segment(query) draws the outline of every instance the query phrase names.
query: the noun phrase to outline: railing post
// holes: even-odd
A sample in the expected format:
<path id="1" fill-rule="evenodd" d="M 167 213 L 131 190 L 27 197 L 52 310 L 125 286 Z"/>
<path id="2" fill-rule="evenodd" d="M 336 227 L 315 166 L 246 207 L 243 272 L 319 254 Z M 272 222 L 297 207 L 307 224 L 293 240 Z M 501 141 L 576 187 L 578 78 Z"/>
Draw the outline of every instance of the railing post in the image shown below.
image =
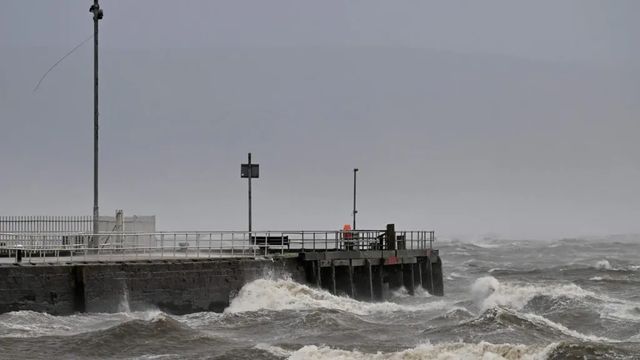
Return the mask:
<path id="1" fill-rule="evenodd" d="M 209 236 L 209 243 L 208 258 L 212 257 L 211 256 L 212 250 L 212 234 L 210 231 Z"/>
<path id="2" fill-rule="evenodd" d="M 324 241 L 325 245 L 325 253 L 328 249 L 328 233 L 326 232 L 324 233 L 325 237 Z"/>
<path id="3" fill-rule="evenodd" d="M 199 258 L 200 256 L 200 234 L 198 233 L 196 233 L 196 257 Z"/>

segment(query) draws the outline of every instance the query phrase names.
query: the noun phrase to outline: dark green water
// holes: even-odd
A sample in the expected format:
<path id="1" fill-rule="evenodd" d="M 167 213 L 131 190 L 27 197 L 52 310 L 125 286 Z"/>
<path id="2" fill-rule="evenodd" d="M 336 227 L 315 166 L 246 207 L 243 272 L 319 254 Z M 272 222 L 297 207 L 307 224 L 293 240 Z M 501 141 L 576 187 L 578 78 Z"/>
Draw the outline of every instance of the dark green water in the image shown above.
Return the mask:
<path id="1" fill-rule="evenodd" d="M 422 291 L 413 297 L 400 290 L 386 303 L 365 303 L 340 297 L 284 279 L 271 278 L 258 280 L 246 285 L 224 313 L 199 313 L 182 316 L 169 315 L 153 309 L 112 314 L 86 314 L 61 317 L 32 312 L 16 312 L 0 315 L 0 359 L 363 359 L 640 359 L 640 238 L 610 238 L 596 240 L 532 241 L 506 241 L 490 240 L 477 243 L 449 242 L 439 244 L 445 267 L 445 298 L 432 297 Z"/>

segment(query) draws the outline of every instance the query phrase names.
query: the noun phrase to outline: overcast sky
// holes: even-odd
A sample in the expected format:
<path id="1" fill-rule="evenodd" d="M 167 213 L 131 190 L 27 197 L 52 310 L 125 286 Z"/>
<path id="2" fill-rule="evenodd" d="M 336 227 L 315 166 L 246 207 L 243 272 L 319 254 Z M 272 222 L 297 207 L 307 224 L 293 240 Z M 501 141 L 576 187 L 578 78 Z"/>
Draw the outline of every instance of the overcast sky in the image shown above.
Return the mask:
<path id="1" fill-rule="evenodd" d="M 517 238 L 539 238 L 640 232 L 640 42 L 639 1 L 371 1 L 258 1 L 110 1 L 101 1 L 106 17 L 100 22 L 101 74 L 101 213 L 111 215 L 121 207 L 127 215 L 157 215 L 158 229 L 246 229 L 246 181 L 240 179 L 239 169 L 249 150 L 261 167 L 261 178 L 254 182 L 254 229 L 335 229 L 351 221 L 353 167 L 359 167 L 359 227 L 380 228 L 393 221 L 400 228 L 432 228 L 446 236 L 481 236 L 488 234 Z M 89 1 L 2 0 L 0 10 L 0 215 L 89 215 L 92 210 L 92 50 L 91 41 L 56 67 L 36 92 L 32 91 L 43 73 L 63 55 L 93 32 Z"/>

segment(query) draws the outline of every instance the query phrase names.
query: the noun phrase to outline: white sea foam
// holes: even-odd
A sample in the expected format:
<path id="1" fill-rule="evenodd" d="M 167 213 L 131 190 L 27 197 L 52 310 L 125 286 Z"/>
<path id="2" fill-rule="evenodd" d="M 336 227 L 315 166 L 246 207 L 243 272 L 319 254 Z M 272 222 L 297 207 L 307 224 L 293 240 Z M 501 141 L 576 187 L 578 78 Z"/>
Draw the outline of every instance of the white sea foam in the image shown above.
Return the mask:
<path id="1" fill-rule="evenodd" d="M 488 299 L 493 296 L 500 286 L 499 281 L 495 278 L 490 276 L 478 278 L 472 285 L 471 290 L 472 300 L 478 305 L 482 305 Z"/>
<path id="2" fill-rule="evenodd" d="M 122 313 L 127 319 L 131 319 L 147 321 L 153 322 L 155 321 L 164 320 L 171 317 L 163 312 L 157 309 L 149 309 L 147 310 Z"/>
<path id="3" fill-rule="evenodd" d="M 541 295 L 555 297 L 583 298 L 588 296 L 593 297 L 598 297 L 595 293 L 585 290 L 574 284 L 529 285 L 502 284 L 496 279 L 490 276 L 477 279 L 471 287 L 472 298 L 482 311 L 496 307 L 504 307 L 516 310 L 521 310 L 532 299 L 536 296 Z M 583 334 L 570 329 L 563 325 L 550 320 L 542 316 L 529 313 L 517 312 L 517 316 L 527 319 L 529 321 L 552 328 L 566 335 L 588 341 L 602 341 L 615 342 L 615 340 L 588 334 Z"/>
<path id="4" fill-rule="evenodd" d="M 153 322 L 163 320 L 170 316 L 157 309 L 149 309 L 151 310 L 141 311 L 113 313 L 96 313 L 76 314 L 65 316 L 58 316 L 45 313 L 30 311 L 18 311 L 6 313 L 0 315 L 0 337 L 26 337 L 49 336 L 65 336 L 106 329 L 133 320 L 140 320 Z"/>
<path id="5" fill-rule="evenodd" d="M 188 326 L 194 328 L 204 328 L 208 327 L 213 323 L 217 323 L 223 318 L 224 314 L 213 312 L 206 311 L 206 312 L 191 313 L 179 316 L 175 316 L 176 320 L 186 324 Z"/>
<path id="6" fill-rule="evenodd" d="M 493 344 L 486 342 L 481 342 L 476 344 L 462 343 L 444 343 L 435 345 L 427 344 L 422 344 L 412 348 L 396 352 L 387 352 L 368 353 L 355 350 L 347 350 L 337 349 L 325 346 L 308 345 L 294 351 L 290 351 L 274 346 L 259 345 L 257 347 L 270 353 L 275 356 L 292 360 L 370 360 L 443 360 L 466 359 L 501 360 L 539 360 L 546 359 L 559 344 L 553 343 L 546 346 L 534 346 L 503 344 Z"/>
<path id="7" fill-rule="evenodd" d="M 555 322 L 544 317 L 539 315 L 528 313 L 522 313 L 518 315 L 534 323 L 542 324 L 554 329 L 566 335 L 586 341 L 596 341 L 615 342 L 619 341 L 603 337 L 581 333 L 574 330 L 570 329 L 563 325 Z"/>
<path id="8" fill-rule="evenodd" d="M 403 286 L 393 291 L 392 292 L 392 297 L 397 298 L 405 298 L 411 296 L 409 293 L 409 291 Z"/>
<path id="9" fill-rule="evenodd" d="M 237 295 L 231 302 L 230 306 L 225 309 L 225 313 L 237 313 L 264 310 L 278 311 L 283 310 L 303 310 L 323 308 L 348 312 L 361 315 L 373 313 L 401 311 L 416 311 L 445 308 L 449 305 L 443 301 L 431 301 L 416 305 L 405 305 L 389 302 L 375 303 L 361 302 L 354 299 L 332 295 L 326 291 L 310 287 L 293 281 L 289 279 L 259 279 L 244 285 Z"/>
<path id="10" fill-rule="evenodd" d="M 503 306 L 519 310 L 523 308 L 528 302 L 536 296 L 542 295 L 556 298 L 560 297 L 577 298 L 591 297 L 603 300 L 602 297 L 590 291 L 585 290 L 577 285 L 571 283 L 567 284 L 518 284 L 508 283 L 502 284 L 495 278 L 491 276 L 479 278 L 472 284 L 471 291 L 472 298 L 474 302 L 482 311 L 497 306 Z"/>
<path id="11" fill-rule="evenodd" d="M 130 313 L 131 311 L 130 303 L 129 298 L 129 292 L 125 282 L 123 280 L 122 287 L 122 292 L 120 301 L 118 305 L 118 311 L 124 313 Z"/>
<path id="12" fill-rule="evenodd" d="M 79 314 L 67 316 L 56 316 L 44 313 L 29 311 L 16 311 L 0 315 L 0 337 L 33 337 L 51 335 L 72 335 L 92 331 L 104 329 L 117 325 L 130 319 L 130 317 L 124 314 Z"/>
<path id="13" fill-rule="evenodd" d="M 606 303 L 601 310 L 601 317 L 615 320 L 640 322 L 640 304 L 628 301 L 621 302 L 615 303 Z"/>
<path id="14" fill-rule="evenodd" d="M 393 293 L 391 294 L 393 298 L 399 298 L 399 299 L 411 297 L 416 298 L 428 298 L 433 296 L 427 292 L 429 291 L 427 291 L 420 286 L 415 287 L 413 296 L 412 294 L 411 296 L 409 292 L 404 286 L 400 288 L 391 292 Z"/>
<path id="15" fill-rule="evenodd" d="M 284 349 L 280 347 L 268 344 L 260 343 L 259 343 L 255 345 L 255 348 L 261 350 L 265 351 L 275 356 L 285 358 L 291 355 L 292 352 Z"/>
<path id="16" fill-rule="evenodd" d="M 610 262 L 608 260 L 604 259 L 596 262 L 595 268 L 599 270 L 614 271 L 636 271 L 640 270 L 640 266 L 636 265 L 630 265 L 626 267 L 618 267 L 612 266 Z"/>
<path id="17" fill-rule="evenodd" d="M 595 267 L 599 270 L 613 270 L 613 269 L 609 261 L 607 260 L 601 260 L 597 262 Z"/>

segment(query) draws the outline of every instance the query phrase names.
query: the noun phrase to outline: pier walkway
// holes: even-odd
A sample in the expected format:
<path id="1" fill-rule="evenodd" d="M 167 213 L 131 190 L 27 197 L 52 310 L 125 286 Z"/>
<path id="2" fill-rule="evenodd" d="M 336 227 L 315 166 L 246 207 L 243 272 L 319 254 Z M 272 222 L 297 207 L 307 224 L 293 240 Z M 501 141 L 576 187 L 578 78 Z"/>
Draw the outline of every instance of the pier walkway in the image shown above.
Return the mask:
<path id="1" fill-rule="evenodd" d="M 76 232 L 22 233 L 0 233 L 0 265 L 9 264 L 63 264 L 97 262 L 148 261 L 179 259 L 240 258 L 247 257 L 251 258 L 342 251 L 358 251 L 379 252 L 383 256 L 383 250 L 431 250 L 435 239 L 434 232 L 421 230 L 407 231 L 395 231 L 393 244 L 386 242 L 387 230 L 351 230 L 346 231 L 212 231 L 137 233 L 118 232 L 94 234 Z M 99 247 L 88 247 L 94 237 L 98 238 Z"/>

